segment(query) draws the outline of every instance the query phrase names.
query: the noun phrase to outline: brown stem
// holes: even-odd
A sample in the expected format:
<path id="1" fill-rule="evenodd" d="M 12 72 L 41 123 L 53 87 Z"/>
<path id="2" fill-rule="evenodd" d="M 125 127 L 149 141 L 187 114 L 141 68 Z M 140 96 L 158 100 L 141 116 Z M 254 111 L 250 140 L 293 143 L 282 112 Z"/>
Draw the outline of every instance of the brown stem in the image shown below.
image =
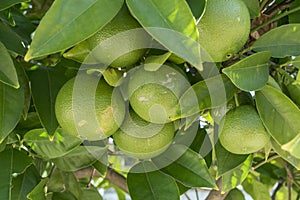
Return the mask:
<path id="1" fill-rule="evenodd" d="M 112 169 L 108 167 L 107 170 L 105 178 L 106 179 L 127 193 L 129 193 L 126 181 L 126 178 Z"/>
<path id="2" fill-rule="evenodd" d="M 113 168 L 108 167 L 106 172 L 106 176 L 104 178 L 109 181 L 116 186 L 127 193 L 129 193 L 126 181 L 126 178 L 112 169 Z M 74 173 L 75 175 L 78 179 L 82 178 L 91 177 L 91 176 L 96 177 L 100 177 L 100 174 L 95 170 L 94 174 L 93 172 L 94 168 L 90 167 L 88 167 L 77 171 Z"/>
<path id="3" fill-rule="evenodd" d="M 224 200 L 228 193 L 229 192 L 227 192 L 223 194 L 221 193 L 222 189 L 222 180 L 220 177 L 217 181 L 217 183 L 216 183 L 219 189 L 218 191 L 216 190 L 211 190 L 211 191 L 208 196 L 207 196 L 205 200 Z"/>

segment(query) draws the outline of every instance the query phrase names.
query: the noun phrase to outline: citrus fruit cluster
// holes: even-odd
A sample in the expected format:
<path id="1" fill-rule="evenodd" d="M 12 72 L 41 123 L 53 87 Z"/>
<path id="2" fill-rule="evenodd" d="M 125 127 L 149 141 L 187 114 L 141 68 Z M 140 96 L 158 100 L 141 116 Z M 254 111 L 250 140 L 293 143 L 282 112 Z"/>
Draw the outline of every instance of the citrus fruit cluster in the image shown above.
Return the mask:
<path id="1" fill-rule="evenodd" d="M 147 70 L 142 58 L 147 55 L 147 47 L 152 39 L 144 30 L 135 32 L 136 34 L 121 34 L 124 32 L 141 27 L 139 23 L 133 18 L 125 4 L 115 18 L 91 37 L 77 45 L 65 53 L 64 57 L 84 63 L 89 63 L 86 57 L 92 56 L 92 61 L 105 64 L 115 68 L 121 68 L 127 75 L 117 87 L 112 87 L 104 80 L 93 74 L 82 73 L 69 81 L 62 87 L 57 97 L 55 107 L 57 119 L 61 127 L 71 134 L 78 136 L 85 140 L 101 140 L 112 136 L 116 145 L 126 154 L 139 159 L 149 159 L 161 153 L 171 144 L 176 131 L 174 121 L 180 117 L 181 108 L 179 102 L 180 97 L 190 87 L 190 83 L 181 68 L 173 63 L 167 63 L 155 70 Z M 241 0 L 226 1 L 222 0 L 208 0 L 206 12 L 198 24 L 198 30 L 200 34 L 200 44 L 209 55 L 216 62 L 224 61 L 240 50 L 246 41 L 249 33 L 250 23 L 249 13 L 247 8 Z M 268 138 L 256 112 L 248 106 L 244 106 L 228 113 L 220 139 L 225 148 L 236 153 L 248 153 L 256 151 L 263 147 Z M 117 54 L 119 48 L 124 48 L 129 50 L 121 56 Z M 246 137 L 246 143 L 241 144 L 241 137 Z M 125 106 L 128 99 L 129 105 Z"/>

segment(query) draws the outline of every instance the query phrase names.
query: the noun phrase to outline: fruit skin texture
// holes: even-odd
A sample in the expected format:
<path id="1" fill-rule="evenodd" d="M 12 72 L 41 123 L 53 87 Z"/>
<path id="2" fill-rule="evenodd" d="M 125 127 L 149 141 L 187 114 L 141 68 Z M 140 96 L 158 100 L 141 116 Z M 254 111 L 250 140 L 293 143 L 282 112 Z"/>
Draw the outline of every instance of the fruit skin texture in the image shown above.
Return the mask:
<path id="1" fill-rule="evenodd" d="M 205 61 L 209 61 L 220 62 L 224 61 L 228 59 L 235 53 L 239 51 L 243 46 L 247 40 L 250 32 L 250 15 L 248 9 L 242 0 L 208 0 L 207 3 L 205 12 L 203 16 L 197 25 L 199 33 L 199 40 L 200 44 L 209 55 L 213 59 L 204 58 Z"/>
<path id="2" fill-rule="evenodd" d="M 131 116 L 127 115 L 122 125 L 118 131 L 113 135 L 114 141 L 118 147 L 126 154 L 132 157 L 140 159 L 148 159 L 156 156 L 166 150 L 171 143 L 174 136 L 175 128 L 173 123 L 161 124 L 156 124 L 150 123 L 140 118 L 137 114 L 130 110 L 130 115 Z"/>
<path id="3" fill-rule="evenodd" d="M 219 134 L 219 139 L 224 148 L 233 153 L 238 154 L 249 154 L 257 151 L 264 147 L 269 140 L 270 136 L 266 131 L 259 116 L 256 111 L 255 108 L 249 105 L 244 105 L 236 108 L 228 112 L 226 115 L 222 131 L 220 135 Z"/>
<path id="4" fill-rule="evenodd" d="M 156 71 L 146 71 L 143 66 L 138 67 L 133 73 L 130 77 L 128 87 L 128 92 L 131 105 L 133 109 L 140 117 L 149 122 L 161 124 L 167 123 L 173 121 L 172 117 L 176 116 L 180 110 L 179 102 L 178 101 L 181 96 L 190 86 L 190 85 L 186 78 L 181 74 L 180 70 L 176 65 L 172 65 L 173 67 L 166 65 L 164 65 Z"/>
<path id="5" fill-rule="evenodd" d="M 99 62 L 110 65 L 111 67 L 120 68 L 128 66 L 134 64 L 144 55 L 146 51 L 145 46 L 146 48 L 150 41 L 150 36 L 142 29 L 135 31 L 130 32 L 129 34 L 119 35 L 116 37 L 111 38 L 111 37 L 128 30 L 134 29 L 141 28 L 140 24 L 131 16 L 126 6 L 124 6 L 115 17 L 107 24 L 101 29 L 92 36 L 86 40 L 82 42 L 77 45 L 71 50 L 64 54 L 64 57 L 72 59 L 81 62 L 88 62 L 94 63 Z M 118 57 L 118 52 L 123 52 L 122 50 L 128 51 L 130 49 L 134 49 L 134 50 Z M 93 61 L 85 60 L 85 58 L 92 52 L 93 54 Z M 93 49 L 101 43 L 101 49 Z M 109 38 L 109 42 L 104 44 L 103 42 Z M 144 49 L 139 49 L 140 46 Z M 114 58 L 119 57 L 116 59 Z"/>
<path id="6" fill-rule="evenodd" d="M 115 132 L 119 127 L 124 119 L 125 113 L 125 103 L 118 89 L 113 92 L 114 88 L 110 86 L 102 79 L 99 80 L 96 91 L 92 89 L 91 85 L 97 83 L 98 79 L 94 76 L 88 75 L 84 75 L 84 82 L 75 83 L 75 78 L 68 81 L 60 90 L 57 96 L 55 104 L 55 111 L 57 119 L 61 127 L 70 134 L 80 137 L 87 140 L 99 140 L 107 138 Z M 94 118 L 92 113 L 96 113 Z M 74 89 L 74 84 L 76 85 L 76 89 Z"/>

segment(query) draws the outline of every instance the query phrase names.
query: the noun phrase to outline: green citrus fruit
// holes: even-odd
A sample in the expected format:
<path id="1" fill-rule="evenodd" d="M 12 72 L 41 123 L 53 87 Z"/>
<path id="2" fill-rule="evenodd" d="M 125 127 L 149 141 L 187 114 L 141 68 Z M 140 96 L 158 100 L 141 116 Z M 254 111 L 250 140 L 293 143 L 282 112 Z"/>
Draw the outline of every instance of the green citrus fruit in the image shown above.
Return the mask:
<path id="1" fill-rule="evenodd" d="M 255 152 L 259 150 L 264 147 L 269 140 L 269 135 L 266 131 L 263 125 L 261 120 L 256 111 L 255 108 L 249 105 L 244 105 L 236 108 L 228 112 L 226 115 L 224 123 L 223 128 L 220 135 L 219 134 L 219 139 L 224 148 L 233 153 L 238 154 L 247 154 Z"/>
<path id="2" fill-rule="evenodd" d="M 61 127 L 69 133 L 80 137 L 87 140 L 98 140 L 103 139 L 113 134 L 119 127 L 121 125 L 125 115 L 125 103 L 119 91 L 110 86 L 101 78 L 98 83 L 98 77 L 90 75 L 80 75 L 75 78 L 70 80 L 61 88 L 57 96 L 55 104 L 55 111 L 57 119 Z"/>
<path id="3" fill-rule="evenodd" d="M 181 70 L 176 66 L 171 67 L 166 65 L 164 65 L 156 71 L 146 71 L 143 66 L 137 68 L 130 76 L 128 86 L 128 91 L 130 103 L 133 109 L 140 117 L 149 122 L 162 124 L 174 121 L 173 117 L 174 117 L 180 112 L 179 99 L 182 94 L 190 87 L 189 83 L 179 70 Z"/>
<path id="4" fill-rule="evenodd" d="M 220 62 L 226 60 L 241 49 L 247 40 L 248 36 L 250 32 L 250 17 L 248 9 L 242 0 L 208 0 L 207 3 L 205 12 L 203 16 L 200 20 L 197 26 L 199 33 L 199 40 L 200 44 L 209 55 L 214 62 Z"/>
<path id="5" fill-rule="evenodd" d="M 72 59 L 81 62 L 85 61 L 85 62 L 89 63 L 89 62 L 93 63 L 98 62 L 104 63 L 116 68 L 129 66 L 136 63 L 144 55 L 146 51 L 145 46 L 146 48 L 150 41 L 150 36 L 142 29 L 132 31 L 128 33 L 124 32 L 133 29 L 141 28 L 140 24 L 131 16 L 126 6 L 125 5 L 113 19 L 101 29 L 92 36 L 86 40 L 82 42 L 77 45 L 72 49 L 64 54 L 64 57 Z M 92 52 L 93 58 L 91 61 L 84 59 Z M 99 45 L 102 47 L 98 49 L 96 47 Z"/>
<path id="6" fill-rule="evenodd" d="M 163 152 L 171 143 L 174 136 L 175 129 L 173 123 L 161 124 L 156 124 L 150 123 L 142 119 L 134 112 L 130 110 L 130 114 L 128 114 L 119 130 L 113 135 L 114 140 L 116 145 L 126 154 L 132 157 L 140 159 L 148 159 L 156 156 Z"/>

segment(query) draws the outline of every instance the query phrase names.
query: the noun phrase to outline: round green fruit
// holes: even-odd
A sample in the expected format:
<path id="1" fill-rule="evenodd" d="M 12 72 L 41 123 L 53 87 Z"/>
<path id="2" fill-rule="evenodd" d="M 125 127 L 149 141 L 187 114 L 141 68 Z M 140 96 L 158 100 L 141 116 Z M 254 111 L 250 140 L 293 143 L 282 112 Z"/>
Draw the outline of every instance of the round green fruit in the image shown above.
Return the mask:
<path id="1" fill-rule="evenodd" d="M 98 77 L 90 75 L 81 75 L 77 78 L 78 82 L 76 83 L 74 78 L 65 83 L 58 93 L 55 104 L 55 111 L 56 117 L 61 127 L 69 133 L 73 135 L 79 136 L 83 139 L 88 140 L 100 140 L 108 137 L 116 131 L 122 123 L 125 115 L 125 103 L 119 91 L 110 86 L 101 78 L 98 83 Z M 91 87 L 95 84 L 95 88 Z"/>
<path id="2" fill-rule="evenodd" d="M 264 147 L 269 141 L 270 136 L 266 131 L 259 116 L 256 111 L 255 108 L 249 105 L 244 105 L 236 108 L 228 112 L 226 115 L 222 130 L 219 136 L 219 139 L 224 148 L 233 153 L 238 154 L 249 154 L 257 151 Z"/>
<path id="3" fill-rule="evenodd" d="M 199 41 L 201 46 L 204 50 L 212 58 L 210 59 L 204 56 L 204 60 L 207 61 L 221 62 L 228 59 L 237 52 L 241 49 L 246 42 L 248 38 L 250 31 L 250 15 L 247 7 L 242 0 L 208 0 L 207 3 L 205 12 L 203 16 L 200 20 L 197 26 L 199 33 Z"/>
<path id="4" fill-rule="evenodd" d="M 156 124 L 150 123 L 140 118 L 137 114 L 130 110 L 130 114 L 128 114 L 119 130 L 113 135 L 114 141 L 118 148 L 122 150 L 126 154 L 129 156 L 140 159 L 148 159 L 156 156 L 166 150 L 171 143 L 174 136 L 175 128 L 173 123 L 161 124 Z"/>
<path id="5" fill-rule="evenodd" d="M 136 68 L 134 72 L 130 74 L 128 86 L 128 91 L 130 103 L 134 111 L 142 118 L 147 121 L 154 123 L 164 124 L 175 120 L 174 117 L 177 116 L 180 111 L 179 99 L 184 92 L 190 87 L 189 83 L 178 67 L 174 65 L 171 67 L 167 65 L 163 65 L 156 71 L 146 71 L 143 66 Z"/>
<path id="6" fill-rule="evenodd" d="M 137 28 L 141 28 L 140 24 L 133 18 L 125 5 L 124 5 L 117 15 L 107 24 L 101 29 L 92 36 L 86 40 L 82 42 L 77 45 L 72 49 L 64 54 L 64 57 L 72 59 L 81 62 L 90 63 L 95 63 L 99 62 L 112 66 L 110 67 L 120 68 L 129 66 L 134 64 L 140 60 L 145 53 L 147 47 L 151 40 L 150 36 L 143 30 Z M 89 54 L 91 57 L 85 60 Z M 129 30 L 133 31 L 127 32 Z"/>

